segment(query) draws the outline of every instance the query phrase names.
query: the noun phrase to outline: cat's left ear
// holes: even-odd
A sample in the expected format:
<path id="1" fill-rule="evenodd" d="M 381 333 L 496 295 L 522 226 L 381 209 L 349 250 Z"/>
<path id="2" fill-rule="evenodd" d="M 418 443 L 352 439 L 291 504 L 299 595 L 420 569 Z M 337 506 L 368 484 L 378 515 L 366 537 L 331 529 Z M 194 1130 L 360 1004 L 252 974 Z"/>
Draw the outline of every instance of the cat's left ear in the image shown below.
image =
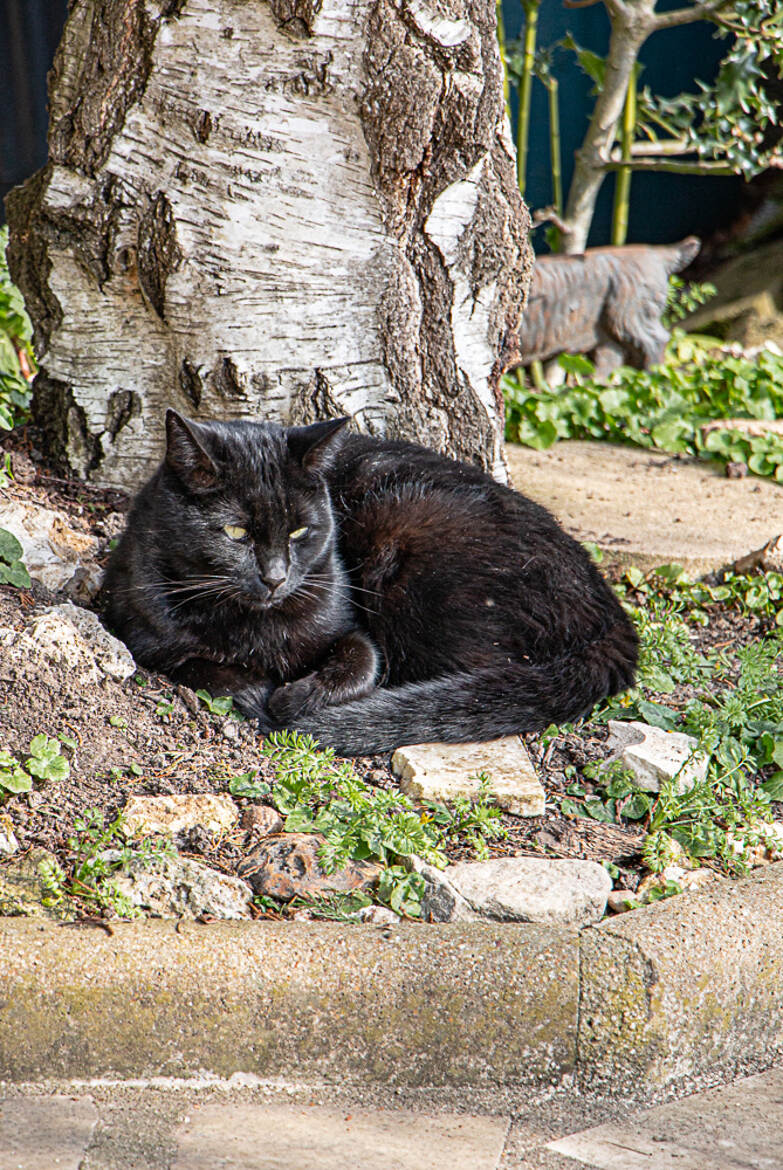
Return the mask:
<path id="1" fill-rule="evenodd" d="M 292 456 L 308 471 L 323 471 L 332 464 L 339 450 L 341 436 L 346 425 L 351 421 L 349 417 L 343 417 L 306 426 L 289 428 L 287 435 L 288 448 Z"/>

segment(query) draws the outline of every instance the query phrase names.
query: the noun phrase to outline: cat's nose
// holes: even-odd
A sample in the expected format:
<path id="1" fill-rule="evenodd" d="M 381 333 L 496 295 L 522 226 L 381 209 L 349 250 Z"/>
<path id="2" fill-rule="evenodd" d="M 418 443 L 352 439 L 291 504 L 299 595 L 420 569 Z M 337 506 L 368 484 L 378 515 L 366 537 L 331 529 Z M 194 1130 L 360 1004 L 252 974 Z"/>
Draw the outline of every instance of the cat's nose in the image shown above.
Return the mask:
<path id="1" fill-rule="evenodd" d="M 279 586 L 283 584 L 286 578 L 283 576 L 281 577 L 261 577 L 262 581 L 272 595 L 275 592 Z"/>

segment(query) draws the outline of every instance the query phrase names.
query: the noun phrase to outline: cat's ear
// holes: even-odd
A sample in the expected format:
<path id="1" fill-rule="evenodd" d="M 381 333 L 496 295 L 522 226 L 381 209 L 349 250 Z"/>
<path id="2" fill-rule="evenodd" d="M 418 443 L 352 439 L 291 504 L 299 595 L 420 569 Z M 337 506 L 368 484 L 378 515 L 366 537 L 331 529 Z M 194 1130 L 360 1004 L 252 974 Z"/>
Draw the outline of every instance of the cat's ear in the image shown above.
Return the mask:
<path id="1" fill-rule="evenodd" d="M 171 408 L 166 412 L 166 436 L 167 440 L 166 463 L 177 475 L 187 487 L 194 491 L 204 491 L 214 487 L 218 478 L 218 472 L 214 462 L 202 445 L 194 432 L 193 425 Z"/>
<path id="2" fill-rule="evenodd" d="M 346 425 L 351 421 L 349 417 L 342 417 L 337 419 L 328 420 L 307 426 L 289 428 L 287 435 L 288 448 L 292 456 L 299 462 L 306 471 L 323 471 L 333 463 L 339 450 L 341 435 Z"/>

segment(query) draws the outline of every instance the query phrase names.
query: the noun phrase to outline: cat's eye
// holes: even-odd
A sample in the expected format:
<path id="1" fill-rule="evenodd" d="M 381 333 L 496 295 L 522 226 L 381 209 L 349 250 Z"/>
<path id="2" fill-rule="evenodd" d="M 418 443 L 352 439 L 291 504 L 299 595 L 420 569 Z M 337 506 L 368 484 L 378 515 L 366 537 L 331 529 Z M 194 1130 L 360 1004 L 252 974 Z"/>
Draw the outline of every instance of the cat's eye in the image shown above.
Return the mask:
<path id="1" fill-rule="evenodd" d="M 226 525 L 223 530 L 230 539 L 236 541 L 244 539 L 247 535 L 247 531 L 244 527 L 236 525 Z"/>
<path id="2" fill-rule="evenodd" d="M 289 534 L 289 539 L 293 541 L 299 540 L 306 536 L 309 530 L 307 526 L 303 526 L 293 531 Z"/>

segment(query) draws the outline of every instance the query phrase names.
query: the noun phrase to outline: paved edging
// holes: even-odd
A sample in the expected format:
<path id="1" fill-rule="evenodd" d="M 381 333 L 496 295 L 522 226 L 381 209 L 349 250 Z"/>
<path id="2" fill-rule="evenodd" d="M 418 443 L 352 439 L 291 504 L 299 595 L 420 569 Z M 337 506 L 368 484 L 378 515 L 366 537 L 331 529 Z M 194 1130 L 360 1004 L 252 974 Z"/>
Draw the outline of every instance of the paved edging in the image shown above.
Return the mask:
<path id="1" fill-rule="evenodd" d="M 111 933 L 16 919 L 0 919 L 0 1080 L 25 1081 L 57 1077 L 185 1075 L 206 1069 L 225 1076 L 237 1071 L 292 1078 L 347 1078 L 393 1084 L 554 1086 L 575 1075 L 584 1091 L 651 1097 L 698 1078 L 715 1083 L 752 1065 L 763 1067 L 783 1052 L 783 863 L 736 882 L 727 882 L 616 918 L 582 932 L 533 925 L 475 924 L 429 926 L 408 924 L 389 929 L 321 923 L 118 923 Z"/>

